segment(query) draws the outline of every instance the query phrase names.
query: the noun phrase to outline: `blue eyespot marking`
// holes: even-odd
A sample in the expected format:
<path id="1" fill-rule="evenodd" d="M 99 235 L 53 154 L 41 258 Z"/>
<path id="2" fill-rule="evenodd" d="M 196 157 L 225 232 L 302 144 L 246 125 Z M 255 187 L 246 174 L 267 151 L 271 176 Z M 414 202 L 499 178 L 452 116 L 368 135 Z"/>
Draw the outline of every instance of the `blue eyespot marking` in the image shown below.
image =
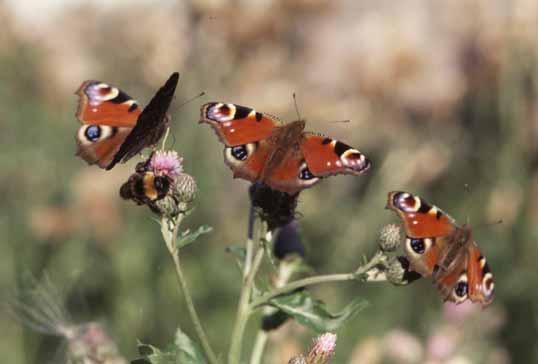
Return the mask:
<path id="1" fill-rule="evenodd" d="M 85 131 L 85 135 L 88 140 L 93 142 L 98 140 L 100 138 L 101 134 L 101 128 L 97 125 L 90 125 Z"/>

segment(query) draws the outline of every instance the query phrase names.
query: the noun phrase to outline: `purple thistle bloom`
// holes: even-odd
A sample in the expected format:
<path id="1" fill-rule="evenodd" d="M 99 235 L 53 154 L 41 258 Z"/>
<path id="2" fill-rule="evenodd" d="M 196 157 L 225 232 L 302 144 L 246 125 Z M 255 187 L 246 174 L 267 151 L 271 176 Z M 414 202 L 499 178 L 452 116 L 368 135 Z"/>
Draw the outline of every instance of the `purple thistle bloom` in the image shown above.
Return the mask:
<path id="1" fill-rule="evenodd" d="M 150 167 L 156 175 L 160 175 L 167 176 L 173 179 L 177 177 L 183 172 L 183 168 L 182 164 L 183 158 L 179 157 L 176 151 L 156 151 L 153 156 L 150 163 Z"/>
<path id="2" fill-rule="evenodd" d="M 323 364 L 328 363 L 330 358 L 334 353 L 337 338 L 336 334 L 330 333 L 325 333 L 315 339 L 307 358 L 307 364 Z"/>

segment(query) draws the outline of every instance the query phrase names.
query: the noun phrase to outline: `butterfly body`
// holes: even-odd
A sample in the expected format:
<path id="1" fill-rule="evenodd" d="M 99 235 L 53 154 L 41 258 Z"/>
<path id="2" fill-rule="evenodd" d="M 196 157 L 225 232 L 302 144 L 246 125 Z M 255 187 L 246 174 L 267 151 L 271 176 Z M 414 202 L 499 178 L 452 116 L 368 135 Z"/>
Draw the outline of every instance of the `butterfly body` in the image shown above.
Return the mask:
<path id="1" fill-rule="evenodd" d="M 241 178 L 254 182 L 263 182 L 272 188 L 292 195 L 315 184 L 323 177 L 336 174 L 360 174 L 369 169 L 371 163 L 363 154 L 341 142 L 329 138 L 304 131 L 306 123 L 303 119 L 286 124 L 273 117 L 243 106 L 212 101 L 201 108 L 201 122 L 210 124 L 225 147 L 224 152 L 224 161 L 232 170 L 235 178 Z"/>
<path id="2" fill-rule="evenodd" d="M 406 192 L 391 192 L 388 196 L 387 208 L 391 209 L 399 215 L 403 222 L 407 237 L 405 243 L 404 250 L 410 263 L 410 269 L 426 277 L 432 276 L 435 285 L 445 300 L 460 303 L 468 299 L 486 305 L 492 302 L 494 295 L 494 287 L 493 276 L 486 261 L 473 237 L 471 228 L 467 225 L 458 226 L 453 218 L 437 207 L 428 203 L 424 199 Z"/>
<path id="3" fill-rule="evenodd" d="M 76 135 L 77 147 L 77 155 L 90 164 L 96 164 L 102 168 L 111 169 L 119 162 L 124 162 L 131 158 L 145 148 L 156 144 L 164 134 L 168 126 L 170 118 L 167 112 L 173 97 L 179 78 L 179 73 L 173 73 L 168 80 L 157 92 L 146 107 L 142 110 L 136 101 L 120 89 L 100 81 L 91 80 L 83 82 L 76 93 L 79 97 L 79 103 L 76 116 L 82 124 Z"/>

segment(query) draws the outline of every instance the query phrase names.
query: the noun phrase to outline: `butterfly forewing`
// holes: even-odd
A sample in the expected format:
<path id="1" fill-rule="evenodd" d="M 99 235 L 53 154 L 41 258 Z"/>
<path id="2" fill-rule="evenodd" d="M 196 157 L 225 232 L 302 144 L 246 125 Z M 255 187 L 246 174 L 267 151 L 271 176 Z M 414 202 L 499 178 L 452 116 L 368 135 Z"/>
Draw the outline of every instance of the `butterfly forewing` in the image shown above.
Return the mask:
<path id="1" fill-rule="evenodd" d="M 269 137 L 279 123 L 275 118 L 258 112 L 251 108 L 235 104 L 218 102 L 211 102 L 202 106 L 200 122 L 204 122 L 210 124 L 217 134 L 221 142 L 228 146 L 238 146 L 260 141 Z"/>
<path id="2" fill-rule="evenodd" d="M 79 97 L 79 102 L 76 116 L 82 124 L 92 124 L 113 126 L 120 127 L 134 127 L 141 112 L 141 110 L 137 102 L 124 92 L 118 88 L 99 81 L 89 80 L 82 83 L 76 93 Z"/>
<path id="3" fill-rule="evenodd" d="M 155 145 L 161 138 L 164 134 L 168 125 L 169 117 L 167 113 L 174 96 L 177 84 L 179 80 L 179 74 L 176 72 L 171 75 L 167 81 L 157 92 L 139 116 L 136 125 L 123 142 L 111 162 L 106 168 L 108 170 L 112 168 L 120 161 L 125 162 L 140 152 L 145 148 Z"/>
<path id="4" fill-rule="evenodd" d="M 363 154 L 342 142 L 323 136 L 310 133 L 304 133 L 301 148 L 310 172 L 317 177 L 321 177 L 338 174 L 360 174 L 368 170 L 371 166 L 371 162 Z"/>

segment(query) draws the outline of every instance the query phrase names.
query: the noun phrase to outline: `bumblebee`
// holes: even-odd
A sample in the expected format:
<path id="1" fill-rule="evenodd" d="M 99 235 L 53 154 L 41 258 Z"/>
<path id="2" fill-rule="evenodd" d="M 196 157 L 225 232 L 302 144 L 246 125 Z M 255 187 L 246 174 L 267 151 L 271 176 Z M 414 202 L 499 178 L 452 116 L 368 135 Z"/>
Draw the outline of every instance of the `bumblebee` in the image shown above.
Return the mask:
<path id="1" fill-rule="evenodd" d="M 171 183 L 170 177 L 156 175 L 149 167 L 150 158 L 145 162 L 138 163 L 136 167 L 135 173 L 130 176 L 127 182 L 122 185 L 120 189 L 120 195 L 123 199 L 132 200 L 139 205 L 147 205 L 154 211 L 158 213 L 160 211 L 155 204 L 155 202 L 165 197 L 168 193 L 170 189 Z"/>

